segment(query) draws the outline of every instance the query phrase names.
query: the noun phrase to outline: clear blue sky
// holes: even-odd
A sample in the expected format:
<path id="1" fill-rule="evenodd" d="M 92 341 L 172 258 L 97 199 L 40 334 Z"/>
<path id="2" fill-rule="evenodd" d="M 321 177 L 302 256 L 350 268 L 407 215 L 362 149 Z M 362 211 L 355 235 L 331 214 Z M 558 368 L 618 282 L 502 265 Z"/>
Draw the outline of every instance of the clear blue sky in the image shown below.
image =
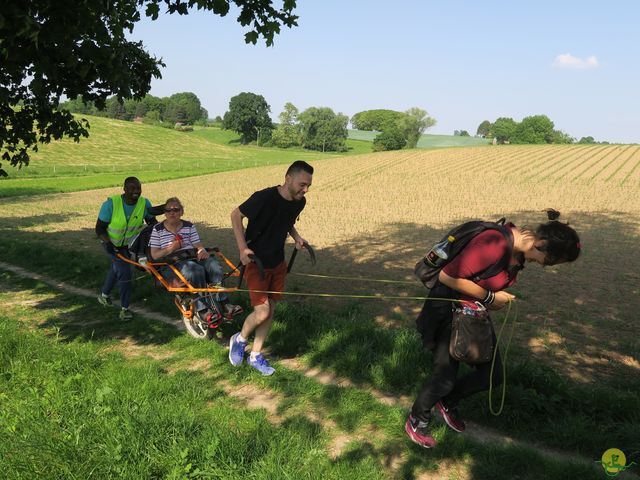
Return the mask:
<path id="1" fill-rule="evenodd" d="M 230 97 L 246 90 L 263 95 L 271 107 L 274 121 L 286 102 L 291 102 L 301 110 L 311 106 L 326 106 L 350 116 L 359 111 L 376 108 L 403 110 L 415 106 L 425 109 L 439 122 L 426 133 L 452 134 L 455 129 L 466 129 L 473 135 L 480 121 L 505 116 L 520 120 L 527 115 L 546 114 L 555 122 L 556 127 L 578 138 L 588 135 L 613 142 L 640 142 L 640 1 L 462 1 L 298 0 L 299 27 L 283 30 L 269 49 L 260 41 L 256 46 L 244 44 L 245 29 L 235 20 L 234 10 L 224 18 L 196 12 L 187 16 L 163 15 L 156 21 L 143 20 L 136 28 L 132 37 L 143 41 L 149 52 L 164 60 L 163 79 L 153 81 L 151 93 L 159 97 L 186 90 L 196 93 L 211 117 L 225 114 Z"/>

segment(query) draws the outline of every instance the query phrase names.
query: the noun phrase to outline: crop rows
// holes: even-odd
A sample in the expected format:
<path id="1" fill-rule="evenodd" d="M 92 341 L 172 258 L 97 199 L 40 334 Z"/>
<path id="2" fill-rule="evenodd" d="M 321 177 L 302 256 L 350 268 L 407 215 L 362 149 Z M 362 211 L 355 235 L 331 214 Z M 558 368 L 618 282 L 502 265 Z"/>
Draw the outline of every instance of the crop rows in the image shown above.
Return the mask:
<path id="1" fill-rule="evenodd" d="M 391 225 L 412 231 L 421 224 L 441 228 L 460 218 L 491 218 L 505 211 L 535 211 L 551 206 L 562 211 L 603 211 L 640 212 L 640 202 L 630 186 L 637 185 L 640 174 L 640 148 L 612 146 L 542 146 L 508 146 L 442 150 L 389 152 L 327 159 L 313 163 L 316 170 L 307 208 L 301 217 L 301 229 L 318 246 L 343 244 L 354 239 L 374 238 Z M 186 219 L 217 229 L 229 227 L 229 212 L 256 190 L 280 183 L 284 175 L 284 165 L 272 166 L 144 185 L 144 194 L 155 203 L 174 195 L 181 198 L 186 208 Z M 59 215 L 63 212 L 74 212 L 66 218 L 46 227 L 52 231 L 82 231 L 94 223 L 98 208 L 105 197 L 118 189 L 108 189 L 54 196 L 43 202 L 13 200 L 15 205 L 5 212 L 0 222 L 26 215 Z M 235 248 L 230 235 L 227 248 Z M 392 248 L 387 242 L 379 248 Z M 214 244 L 224 243 L 216 238 Z"/>

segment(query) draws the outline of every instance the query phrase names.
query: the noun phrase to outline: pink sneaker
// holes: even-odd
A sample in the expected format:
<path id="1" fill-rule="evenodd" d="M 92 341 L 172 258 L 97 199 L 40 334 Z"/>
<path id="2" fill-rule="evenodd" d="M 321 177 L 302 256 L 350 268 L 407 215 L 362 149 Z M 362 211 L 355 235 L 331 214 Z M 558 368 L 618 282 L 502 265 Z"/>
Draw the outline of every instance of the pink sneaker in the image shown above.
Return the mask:
<path id="1" fill-rule="evenodd" d="M 459 415 L 457 409 L 454 407 L 447 407 L 440 399 L 435 405 L 436 410 L 440 413 L 443 419 L 448 426 L 455 431 L 460 433 L 464 432 L 466 427 L 465 423 Z"/>
<path id="2" fill-rule="evenodd" d="M 421 421 L 410 414 L 405 424 L 405 430 L 410 439 L 415 443 L 425 448 L 431 448 L 436 446 L 437 442 L 430 433 L 430 421 Z"/>

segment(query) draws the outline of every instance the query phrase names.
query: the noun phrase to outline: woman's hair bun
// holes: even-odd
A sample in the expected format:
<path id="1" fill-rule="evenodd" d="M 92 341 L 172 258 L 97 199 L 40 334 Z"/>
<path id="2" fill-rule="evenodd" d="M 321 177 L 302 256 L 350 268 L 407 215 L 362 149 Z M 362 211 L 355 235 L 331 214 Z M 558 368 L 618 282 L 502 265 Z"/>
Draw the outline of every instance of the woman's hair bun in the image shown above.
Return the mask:
<path id="1" fill-rule="evenodd" d="M 547 215 L 548 220 L 552 221 L 557 220 L 560 216 L 560 212 L 552 208 L 549 208 L 545 210 Z"/>

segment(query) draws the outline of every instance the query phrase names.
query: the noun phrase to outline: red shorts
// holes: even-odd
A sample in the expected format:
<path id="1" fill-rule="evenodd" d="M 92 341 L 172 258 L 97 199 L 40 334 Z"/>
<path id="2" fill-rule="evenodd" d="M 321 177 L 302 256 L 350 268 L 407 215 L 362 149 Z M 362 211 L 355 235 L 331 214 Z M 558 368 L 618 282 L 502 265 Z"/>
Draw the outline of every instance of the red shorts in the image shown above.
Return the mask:
<path id="1" fill-rule="evenodd" d="M 264 304 L 270 299 L 274 301 L 279 301 L 283 299 L 283 295 L 279 293 L 260 293 L 264 291 L 280 292 L 284 291 L 285 281 L 287 273 L 287 263 L 284 261 L 274 268 L 264 269 L 264 279 L 261 279 L 258 267 L 254 262 L 246 265 L 244 276 L 249 290 L 250 302 L 253 307 Z M 255 292 L 256 290 L 261 292 Z"/>

